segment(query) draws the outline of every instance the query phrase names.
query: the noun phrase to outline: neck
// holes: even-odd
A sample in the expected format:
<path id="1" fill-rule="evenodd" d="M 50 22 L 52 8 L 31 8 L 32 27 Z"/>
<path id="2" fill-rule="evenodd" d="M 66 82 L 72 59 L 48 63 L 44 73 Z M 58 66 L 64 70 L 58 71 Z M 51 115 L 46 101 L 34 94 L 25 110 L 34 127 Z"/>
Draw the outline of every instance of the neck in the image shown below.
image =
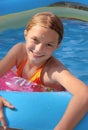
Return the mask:
<path id="1" fill-rule="evenodd" d="M 43 62 L 38 62 L 32 61 L 29 59 L 27 59 L 27 65 L 29 68 L 33 68 L 37 69 L 44 65 L 50 60 L 52 56 L 51 57 Z"/>
<path id="2" fill-rule="evenodd" d="M 38 63 L 33 62 L 29 60 L 27 60 L 27 64 L 29 68 L 33 68 L 37 69 L 44 65 L 46 62 Z"/>

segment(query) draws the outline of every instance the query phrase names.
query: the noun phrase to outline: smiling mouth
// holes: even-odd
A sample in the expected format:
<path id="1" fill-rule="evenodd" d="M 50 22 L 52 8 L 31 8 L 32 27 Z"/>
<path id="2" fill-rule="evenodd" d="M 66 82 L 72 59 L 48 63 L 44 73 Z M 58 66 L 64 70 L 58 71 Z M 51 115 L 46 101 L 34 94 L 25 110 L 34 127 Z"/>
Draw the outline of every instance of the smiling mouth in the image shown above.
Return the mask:
<path id="1" fill-rule="evenodd" d="M 39 58 L 40 58 L 44 56 L 43 54 L 39 54 L 32 51 L 31 51 L 34 57 Z"/>
<path id="2" fill-rule="evenodd" d="M 33 53 L 33 56 L 37 58 L 40 58 L 44 56 L 45 55 L 38 55 Z"/>

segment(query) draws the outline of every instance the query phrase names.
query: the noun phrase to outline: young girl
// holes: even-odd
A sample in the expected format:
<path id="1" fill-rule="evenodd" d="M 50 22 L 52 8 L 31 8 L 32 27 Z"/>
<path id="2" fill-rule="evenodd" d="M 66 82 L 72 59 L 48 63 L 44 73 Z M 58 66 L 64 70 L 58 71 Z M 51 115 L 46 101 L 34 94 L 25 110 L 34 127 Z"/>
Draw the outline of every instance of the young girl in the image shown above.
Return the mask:
<path id="1" fill-rule="evenodd" d="M 42 12 L 44 13 L 39 13 L 35 15 L 32 18 L 26 27 L 24 34 L 26 43 L 25 44 L 21 43 L 20 44 L 16 44 L 0 62 L 0 76 L 1 76 L 11 69 L 14 66 L 16 66 L 18 76 L 20 76 L 30 81 L 32 81 L 49 88 L 54 90 L 61 91 L 65 90 L 65 89 L 70 92 L 73 96 L 64 115 L 61 120 L 54 129 L 55 130 L 73 130 L 76 125 L 81 119 L 84 116 L 88 109 L 88 88 L 83 82 L 76 78 L 66 69 L 62 63 L 52 56 L 53 52 L 60 46 L 61 41 L 63 37 L 63 26 L 60 20 L 57 16 L 50 12 Z M 0 97 L 0 119 L 2 123 L 2 125 L 5 129 L 7 127 L 2 110 L 3 106 L 6 106 L 10 108 L 14 108 L 14 106 L 12 105 L 2 97 Z"/>

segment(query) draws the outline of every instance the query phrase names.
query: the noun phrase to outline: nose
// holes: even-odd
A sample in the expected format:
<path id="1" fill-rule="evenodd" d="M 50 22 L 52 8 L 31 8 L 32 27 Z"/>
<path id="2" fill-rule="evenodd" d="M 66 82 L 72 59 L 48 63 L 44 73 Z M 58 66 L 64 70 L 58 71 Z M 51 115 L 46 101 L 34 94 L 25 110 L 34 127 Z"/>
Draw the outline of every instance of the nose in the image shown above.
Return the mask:
<path id="1" fill-rule="evenodd" d="M 40 44 L 37 44 L 35 50 L 38 52 L 42 52 L 44 49 L 44 47 L 42 43 L 38 43 Z"/>

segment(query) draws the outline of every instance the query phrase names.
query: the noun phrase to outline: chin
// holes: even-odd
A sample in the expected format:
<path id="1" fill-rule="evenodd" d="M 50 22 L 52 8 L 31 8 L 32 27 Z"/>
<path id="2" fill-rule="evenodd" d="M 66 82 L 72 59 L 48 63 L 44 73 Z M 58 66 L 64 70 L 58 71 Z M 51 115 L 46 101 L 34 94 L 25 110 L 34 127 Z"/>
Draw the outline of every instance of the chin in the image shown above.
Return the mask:
<path id="1" fill-rule="evenodd" d="M 42 61 L 37 59 L 37 58 L 31 58 L 30 61 L 32 61 L 34 63 L 40 63 Z"/>

